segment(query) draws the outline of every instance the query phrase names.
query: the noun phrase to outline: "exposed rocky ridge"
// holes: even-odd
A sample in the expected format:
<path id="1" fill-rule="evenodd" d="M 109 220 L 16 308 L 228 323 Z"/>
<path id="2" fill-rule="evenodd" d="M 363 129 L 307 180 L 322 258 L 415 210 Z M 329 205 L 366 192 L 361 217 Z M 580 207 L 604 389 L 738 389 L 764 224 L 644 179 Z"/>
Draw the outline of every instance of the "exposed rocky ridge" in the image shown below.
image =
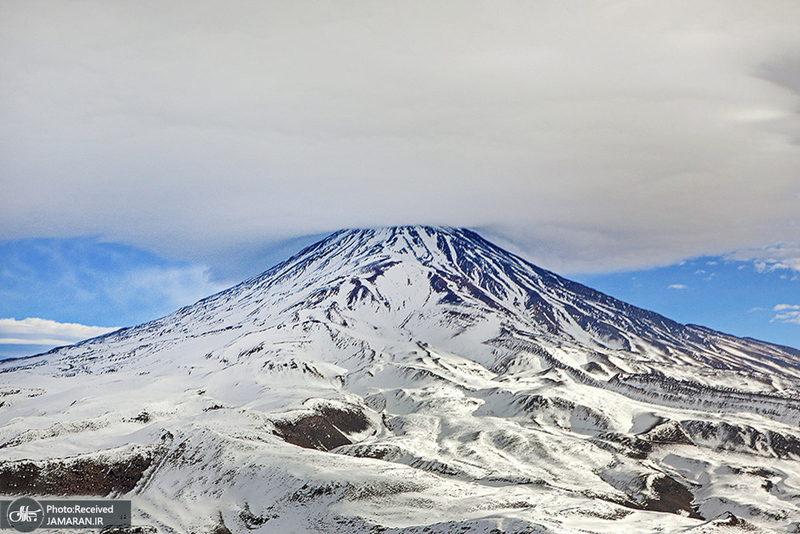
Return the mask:
<path id="1" fill-rule="evenodd" d="M 158 456 L 158 451 L 151 449 L 135 449 L 80 456 L 72 458 L 41 461 L 0 461 L 0 494 L 11 495 L 79 496 L 105 496 L 125 494 L 133 490 Z"/>

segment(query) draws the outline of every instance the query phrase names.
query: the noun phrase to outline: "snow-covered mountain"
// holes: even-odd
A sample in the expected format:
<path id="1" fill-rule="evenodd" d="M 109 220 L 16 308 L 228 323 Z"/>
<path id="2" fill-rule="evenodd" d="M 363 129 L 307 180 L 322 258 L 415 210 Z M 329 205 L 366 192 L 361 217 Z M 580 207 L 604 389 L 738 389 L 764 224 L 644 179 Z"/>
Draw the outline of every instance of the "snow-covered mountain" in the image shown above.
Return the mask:
<path id="1" fill-rule="evenodd" d="M 155 321 L 22 360 L 0 362 L 0 494 L 124 496 L 133 500 L 136 523 L 167 532 L 549 532 L 800 531 L 800 351 L 671 321 L 535 267 L 467 230 L 423 227 L 339 231 L 259 276 Z"/>

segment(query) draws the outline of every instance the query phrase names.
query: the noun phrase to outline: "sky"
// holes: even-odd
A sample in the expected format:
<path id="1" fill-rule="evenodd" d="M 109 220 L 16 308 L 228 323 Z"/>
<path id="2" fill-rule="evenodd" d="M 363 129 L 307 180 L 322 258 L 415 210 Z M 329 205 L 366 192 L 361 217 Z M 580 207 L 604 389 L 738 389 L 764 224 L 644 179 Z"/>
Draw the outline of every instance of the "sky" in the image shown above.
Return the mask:
<path id="1" fill-rule="evenodd" d="M 537 264 L 677 319 L 800 348 L 800 4 L 795 0 L 588 1 L 280 2 L 180 2 L 73 0 L 5 0 L 0 7 L 0 353 L 22 354 L 89 335 L 155 318 L 259 272 L 317 238 L 340 228 L 414 224 L 469 226 Z"/>

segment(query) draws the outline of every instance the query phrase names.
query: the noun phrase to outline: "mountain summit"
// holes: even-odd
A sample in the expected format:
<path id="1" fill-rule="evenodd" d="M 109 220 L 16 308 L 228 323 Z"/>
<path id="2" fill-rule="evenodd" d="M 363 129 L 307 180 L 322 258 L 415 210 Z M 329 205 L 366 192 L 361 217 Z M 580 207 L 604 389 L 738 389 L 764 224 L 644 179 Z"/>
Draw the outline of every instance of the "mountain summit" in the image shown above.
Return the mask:
<path id="1" fill-rule="evenodd" d="M 693 528 L 714 533 L 726 523 L 773 530 L 800 520 L 797 505 L 800 492 L 800 352 L 677 322 L 628 304 L 534 266 L 463 228 L 396 227 L 339 231 L 262 274 L 158 320 L 23 360 L 0 362 L 0 448 L 8 459 L 0 463 L 0 493 L 121 495 L 133 499 L 138 521 L 166 531 L 453 532 L 606 532 Z M 80 476 L 78 467 L 111 475 Z"/>

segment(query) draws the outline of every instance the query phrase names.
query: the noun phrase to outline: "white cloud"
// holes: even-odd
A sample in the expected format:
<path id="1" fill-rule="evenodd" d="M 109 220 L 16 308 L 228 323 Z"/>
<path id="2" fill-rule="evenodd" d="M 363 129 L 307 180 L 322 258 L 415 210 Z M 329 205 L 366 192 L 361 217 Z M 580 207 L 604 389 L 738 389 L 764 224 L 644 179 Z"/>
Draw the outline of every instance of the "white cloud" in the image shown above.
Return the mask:
<path id="1" fill-rule="evenodd" d="M 0 345 L 67 345 L 116 330 L 116 328 L 89 326 L 73 323 L 61 323 L 50 320 L 38 318 L 27 318 L 19 321 L 13 318 L 2 318 L 0 322 Z"/>
<path id="2" fill-rule="evenodd" d="M 0 19 L 4 68 L 0 136 L 4 193 L 0 198 L 0 223 L 5 237 L 97 235 L 186 259 L 225 263 L 253 244 L 346 227 L 417 223 L 466 225 L 505 236 L 536 262 L 561 271 L 643 267 L 793 239 L 798 234 L 787 224 L 800 210 L 797 170 L 800 166 L 800 87 L 797 82 L 800 18 L 796 0 L 718 2 L 713 0 L 590 2 L 571 5 L 555 2 L 351 2 L 327 6 L 304 2 L 193 2 L 191 10 L 168 4 L 156 9 L 136 1 L 30 2 L 3 3 Z"/>
<path id="3" fill-rule="evenodd" d="M 800 311 L 789 311 L 777 314 L 770 322 L 779 321 L 785 323 L 793 323 L 800 324 Z"/>
<path id="4" fill-rule="evenodd" d="M 683 290 L 688 288 L 688 286 L 684 284 L 673 284 L 668 286 L 669 289 Z"/>
<path id="5" fill-rule="evenodd" d="M 773 318 L 771 322 L 779 321 L 785 323 L 793 323 L 800 324 L 800 305 L 778 304 L 773 309 L 773 311 L 778 312 Z"/>
<path id="6" fill-rule="evenodd" d="M 739 261 L 746 261 L 754 263 L 757 271 L 762 273 L 780 271 L 800 272 L 800 244 L 796 243 L 781 243 L 759 248 L 753 248 L 741 250 L 727 255 L 727 259 Z"/>

